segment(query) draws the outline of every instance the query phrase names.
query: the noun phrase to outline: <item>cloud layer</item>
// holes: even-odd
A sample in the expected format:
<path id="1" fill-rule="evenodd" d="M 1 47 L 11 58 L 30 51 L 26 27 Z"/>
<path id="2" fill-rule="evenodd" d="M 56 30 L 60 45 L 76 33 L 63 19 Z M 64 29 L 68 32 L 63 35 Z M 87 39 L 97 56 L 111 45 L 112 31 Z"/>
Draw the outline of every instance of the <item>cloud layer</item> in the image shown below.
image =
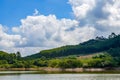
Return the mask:
<path id="1" fill-rule="evenodd" d="M 47 16 L 43 15 L 39 15 L 39 13 L 37 9 L 35 9 L 35 14 L 34 12 L 32 16 L 27 16 L 26 18 L 21 20 L 21 25 L 17 27 L 12 27 L 11 32 L 12 33 L 8 33 L 7 29 L 2 25 L 0 25 L 0 49 L 12 52 L 19 50 L 23 52 L 21 53 L 25 53 L 24 56 L 29 54 L 29 55 L 35 52 L 37 52 L 41 50 L 41 49 L 45 49 L 62 46 L 65 45 L 70 45 L 77 44 L 79 43 L 87 40 L 93 38 L 98 35 L 105 35 L 105 36 L 113 32 L 119 33 L 120 27 L 120 1 L 118 0 L 103 0 L 105 1 L 97 0 L 69 0 L 69 4 L 71 5 L 73 12 L 74 17 L 75 15 L 75 19 L 68 19 L 64 18 L 62 19 L 58 19 L 55 15 L 51 14 Z"/>
<path id="2" fill-rule="evenodd" d="M 105 36 L 111 33 L 112 32 L 120 33 L 119 29 L 120 31 L 120 1 L 118 0 L 103 0 L 105 1 L 99 0 L 69 0 L 69 3 L 72 5 L 73 13 L 75 16 L 76 20 L 77 20 L 81 23 L 80 26 L 91 25 L 89 26 L 94 26 L 94 28 L 98 31 L 94 34 L 101 35 L 105 35 Z"/>

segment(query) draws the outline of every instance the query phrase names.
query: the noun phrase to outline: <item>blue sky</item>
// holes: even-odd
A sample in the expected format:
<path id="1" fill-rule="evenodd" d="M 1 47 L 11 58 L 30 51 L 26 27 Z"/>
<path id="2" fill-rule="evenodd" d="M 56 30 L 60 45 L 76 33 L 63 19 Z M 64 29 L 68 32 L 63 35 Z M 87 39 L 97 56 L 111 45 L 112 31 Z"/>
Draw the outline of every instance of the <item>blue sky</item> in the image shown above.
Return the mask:
<path id="1" fill-rule="evenodd" d="M 35 8 L 36 9 L 40 12 L 40 14 L 48 15 L 51 14 L 55 14 L 57 18 L 72 18 L 72 14 L 71 16 L 72 10 L 70 4 L 68 4 L 68 0 L 0 0 L 0 23 L 3 25 L 5 25 L 9 27 L 16 26 L 20 25 L 20 19 L 26 18 L 26 16 L 34 14 L 33 13 Z"/>
<path id="2" fill-rule="evenodd" d="M 15 52 L 19 51 L 21 52 L 23 56 L 30 55 L 39 52 L 40 50 L 53 48 L 68 45 L 74 45 L 94 38 L 97 36 L 103 36 L 107 37 L 111 32 L 115 32 L 116 34 L 120 34 L 120 0 L 0 0 L 0 50 L 6 51 L 9 52 Z"/>

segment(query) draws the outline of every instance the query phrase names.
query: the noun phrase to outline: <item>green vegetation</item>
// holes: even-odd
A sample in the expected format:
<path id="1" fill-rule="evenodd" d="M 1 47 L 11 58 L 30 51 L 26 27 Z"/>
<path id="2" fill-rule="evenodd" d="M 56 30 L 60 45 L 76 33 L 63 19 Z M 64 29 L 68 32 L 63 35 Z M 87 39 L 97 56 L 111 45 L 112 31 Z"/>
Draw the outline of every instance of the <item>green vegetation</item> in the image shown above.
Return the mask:
<path id="1" fill-rule="evenodd" d="M 107 38 L 101 37 L 96 37 L 96 39 L 92 39 L 88 41 L 81 43 L 77 45 L 73 45 L 65 46 L 53 49 L 48 50 L 44 50 L 36 54 L 29 56 L 25 57 L 21 57 L 21 56 L 20 52 L 14 53 L 9 53 L 11 54 L 1 51 L 0 52 L 0 68 L 30 68 L 45 67 L 62 68 L 78 68 L 82 67 L 87 68 L 97 68 L 120 67 L 120 35 L 115 35 L 117 34 L 113 33 Z M 90 54 L 91 56 L 91 57 L 89 56 Z"/>

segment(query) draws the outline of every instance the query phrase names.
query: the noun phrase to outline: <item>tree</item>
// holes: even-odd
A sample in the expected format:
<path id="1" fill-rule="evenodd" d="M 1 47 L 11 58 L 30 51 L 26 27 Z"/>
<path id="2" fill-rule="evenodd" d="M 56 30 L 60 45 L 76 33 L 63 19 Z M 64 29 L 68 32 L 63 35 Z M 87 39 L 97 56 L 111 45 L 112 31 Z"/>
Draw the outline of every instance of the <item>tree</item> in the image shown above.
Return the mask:
<path id="1" fill-rule="evenodd" d="M 16 54 L 17 60 L 20 60 L 21 58 L 21 53 L 18 51 Z"/>
<path id="2" fill-rule="evenodd" d="M 113 31 L 110 36 L 109 34 L 109 38 L 108 36 L 109 40 L 111 38 L 113 38 L 117 36 Z"/>

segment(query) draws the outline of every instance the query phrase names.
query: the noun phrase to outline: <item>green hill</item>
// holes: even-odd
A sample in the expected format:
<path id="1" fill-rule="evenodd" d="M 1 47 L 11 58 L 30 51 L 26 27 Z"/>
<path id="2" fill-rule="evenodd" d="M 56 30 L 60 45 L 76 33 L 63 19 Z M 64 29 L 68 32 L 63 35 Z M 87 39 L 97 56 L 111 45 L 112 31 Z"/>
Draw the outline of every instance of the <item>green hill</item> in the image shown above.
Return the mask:
<path id="1" fill-rule="evenodd" d="M 88 41 L 81 43 L 77 45 L 69 45 L 57 48 L 46 50 L 44 50 L 38 53 L 34 54 L 30 56 L 24 57 L 27 58 L 34 59 L 43 57 L 48 58 L 62 57 L 72 55 L 86 55 L 94 53 L 103 52 L 107 52 L 113 56 L 120 56 L 120 35 L 115 35 L 117 34 L 113 33 L 107 38 L 101 37 L 96 37 L 96 39 L 92 39 Z"/>
<path id="2" fill-rule="evenodd" d="M 15 53 L 11 53 L 11 54 L 1 51 L 0 52 L 0 68 L 30 68 L 47 67 L 64 68 L 82 68 L 80 67 L 87 68 L 107 68 L 120 67 L 120 35 L 115 35 L 117 34 L 113 33 L 107 38 L 101 37 L 97 37 L 88 41 L 81 43 L 77 45 L 69 45 L 57 48 L 46 50 L 44 50 L 40 52 L 30 56 L 25 57 L 21 57 L 21 56 L 20 52 Z"/>

